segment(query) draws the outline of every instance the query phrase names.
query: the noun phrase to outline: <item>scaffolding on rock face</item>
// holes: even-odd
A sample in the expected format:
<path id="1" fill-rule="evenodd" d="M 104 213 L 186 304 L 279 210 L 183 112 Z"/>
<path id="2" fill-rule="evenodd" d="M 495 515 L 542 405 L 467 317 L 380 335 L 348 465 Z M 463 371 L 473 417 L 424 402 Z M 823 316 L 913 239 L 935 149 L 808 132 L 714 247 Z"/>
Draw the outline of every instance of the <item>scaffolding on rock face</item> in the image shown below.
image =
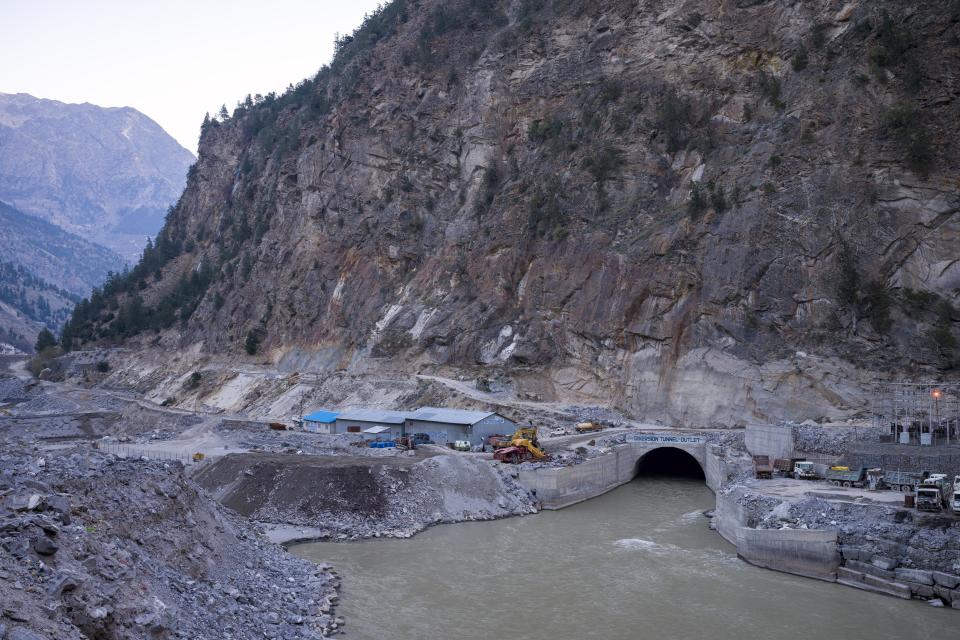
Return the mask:
<path id="1" fill-rule="evenodd" d="M 900 444 L 927 446 L 960 445 L 960 383 L 910 382 L 875 383 L 872 396 L 872 414 L 874 426 L 886 433 L 884 441 Z"/>

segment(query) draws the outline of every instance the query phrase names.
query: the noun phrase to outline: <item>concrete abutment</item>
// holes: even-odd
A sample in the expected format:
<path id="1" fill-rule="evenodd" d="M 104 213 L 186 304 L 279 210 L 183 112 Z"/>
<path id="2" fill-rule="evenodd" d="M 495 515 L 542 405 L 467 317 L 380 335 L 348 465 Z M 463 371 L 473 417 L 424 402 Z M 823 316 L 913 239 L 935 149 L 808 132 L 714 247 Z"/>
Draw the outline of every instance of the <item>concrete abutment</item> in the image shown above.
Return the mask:
<path id="1" fill-rule="evenodd" d="M 698 464 L 708 486 L 715 491 L 718 474 L 711 474 L 707 453 L 707 443 L 703 437 L 650 434 L 639 434 L 625 445 L 616 447 L 606 454 L 569 467 L 526 469 L 520 470 L 519 481 L 535 493 L 545 509 L 560 509 L 603 494 L 634 479 L 638 473 L 638 465 L 646 455 L 661 449 L 671 449 L 685 452 Z"/>

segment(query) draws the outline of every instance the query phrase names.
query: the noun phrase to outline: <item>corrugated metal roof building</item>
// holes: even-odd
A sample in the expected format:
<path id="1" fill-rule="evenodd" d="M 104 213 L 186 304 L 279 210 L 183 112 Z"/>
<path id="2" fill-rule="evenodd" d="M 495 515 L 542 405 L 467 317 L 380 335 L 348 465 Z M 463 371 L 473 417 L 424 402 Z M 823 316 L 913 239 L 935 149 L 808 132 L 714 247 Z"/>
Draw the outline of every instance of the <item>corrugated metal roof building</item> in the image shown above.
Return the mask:
<path id="1" fill-rule="evenodd" d="M 428 407 L 423 407 L 410 414 L 406 421 L 406 434 L 427 433 L 433 442 L 440 444 L 461 440 L 467 440 L 473 445 L 483 444 L 489 435 L 500 434 L 511 434 L 516 430 L 516 423 L 495 412 Z"/>
<path id="2" fill-rule="evenodd" d="M 411 414 L 407 412 L 388 410 L 365 409 L 348 411 L 339 414 L 336 419 L 335 433 L 353 433 L 362 434 L 366 437 L 378 437 L 382 439 L 390 439 L 404 435 L 406 418 Z M 384 427 L 384 429 L 370 430 L 376 427 Z"/>
<path id="3" fill-rule="evenodd" d="M 325 410 L 319 410 L 303 417 L 303 427 L 304 431 L 329 434 L 334 433 L 335 425 L 338 413 Z"/>

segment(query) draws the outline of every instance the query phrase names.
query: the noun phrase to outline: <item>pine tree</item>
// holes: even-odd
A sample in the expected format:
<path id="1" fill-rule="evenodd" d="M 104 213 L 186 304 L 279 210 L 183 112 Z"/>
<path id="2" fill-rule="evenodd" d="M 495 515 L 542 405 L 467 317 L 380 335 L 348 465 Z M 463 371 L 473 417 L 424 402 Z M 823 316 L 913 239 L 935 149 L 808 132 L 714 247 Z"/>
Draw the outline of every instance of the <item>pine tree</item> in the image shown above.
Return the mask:
<path id="1" fill-rule="evenodd" d="M 38 335 L 35 346 L 35 352 L 40 353 L 46 349 L 57 345 L 57 341 L 53 334 L 45 327 Z"/>

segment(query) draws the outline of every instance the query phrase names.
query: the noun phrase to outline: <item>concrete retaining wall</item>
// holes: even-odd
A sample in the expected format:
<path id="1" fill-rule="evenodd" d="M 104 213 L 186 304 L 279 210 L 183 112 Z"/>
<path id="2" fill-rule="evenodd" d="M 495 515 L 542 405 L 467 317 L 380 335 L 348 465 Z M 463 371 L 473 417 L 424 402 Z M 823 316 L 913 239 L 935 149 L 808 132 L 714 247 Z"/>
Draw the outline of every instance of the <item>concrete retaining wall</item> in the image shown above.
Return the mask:
<path id="1" fill-rule="evenodd" d="M 751 455 L 767 455 L 773 458 L 786 458 L 791 457 L 794 449 L 794 441 L 792 428 L 787 425 L 747 425 L 744 444 Z"/>
<path id="2" fill-rule="evenodd" d="M 728 464 L 724 459 L 723 454 L 723 448 L 718 445 L 708 445 L 706 449 L 703 468 L 704 466 L 705 479 L 707 487 L 716 493 L 727 483 L 729 477 L 737 473 L 739 469 L 733 465 Z"/>
<path id="3" fill-rule="evenodd" d="M 559 509 L 603 494 L 635 478 L 637 461 L 649 452 L 662 447 L 639 444 L 628 444 L 614 449 L 607 454 L 570 467 L 523 469 L 519 472 L 519 481 L 537 495 L 545 509 Z M 707 476 L 708 470 L 706 444 L 670 447 L 686 451 L 696 459 Z M 718 463 L 714 462 L 711 475 L 713 483 L 719 483 L 722 471 Z"/>
<path id="4" fill-rule="evenodd" d="M 835 531 L 793 529 L 789 530 L 775 530 L 757 529 L 750 527 L 745 508 L 736 501 L 740 493 L 735 491 L 730 494 L 717 496 L 716 517 L 717 529 L 721 536 L 736 547 L 738 556 L 754 565 L 797 575 L 835 582 L 840 559 L 837 543 L 837 535 Z"/>
<path id="5" fill-rule="evenodd" d="M 837 551 L 837 531 L 795 529 L 789 530 L 756 529 L 741 527 L 737 549 L 739 556 L 754 565 L 803 576 L 831 581 L 836 580 L 839 563 L 839 555 Z"/>
<path id="6" fill-rule="evenodd" d="M 533 491 L 542 502 L 545 509 L 559 509 L 605 493 L 633 479 L 637 457 L 626 446 L 615 450 L 609 454 L 568 467 L 520 470 L 519 481 Z"/>

